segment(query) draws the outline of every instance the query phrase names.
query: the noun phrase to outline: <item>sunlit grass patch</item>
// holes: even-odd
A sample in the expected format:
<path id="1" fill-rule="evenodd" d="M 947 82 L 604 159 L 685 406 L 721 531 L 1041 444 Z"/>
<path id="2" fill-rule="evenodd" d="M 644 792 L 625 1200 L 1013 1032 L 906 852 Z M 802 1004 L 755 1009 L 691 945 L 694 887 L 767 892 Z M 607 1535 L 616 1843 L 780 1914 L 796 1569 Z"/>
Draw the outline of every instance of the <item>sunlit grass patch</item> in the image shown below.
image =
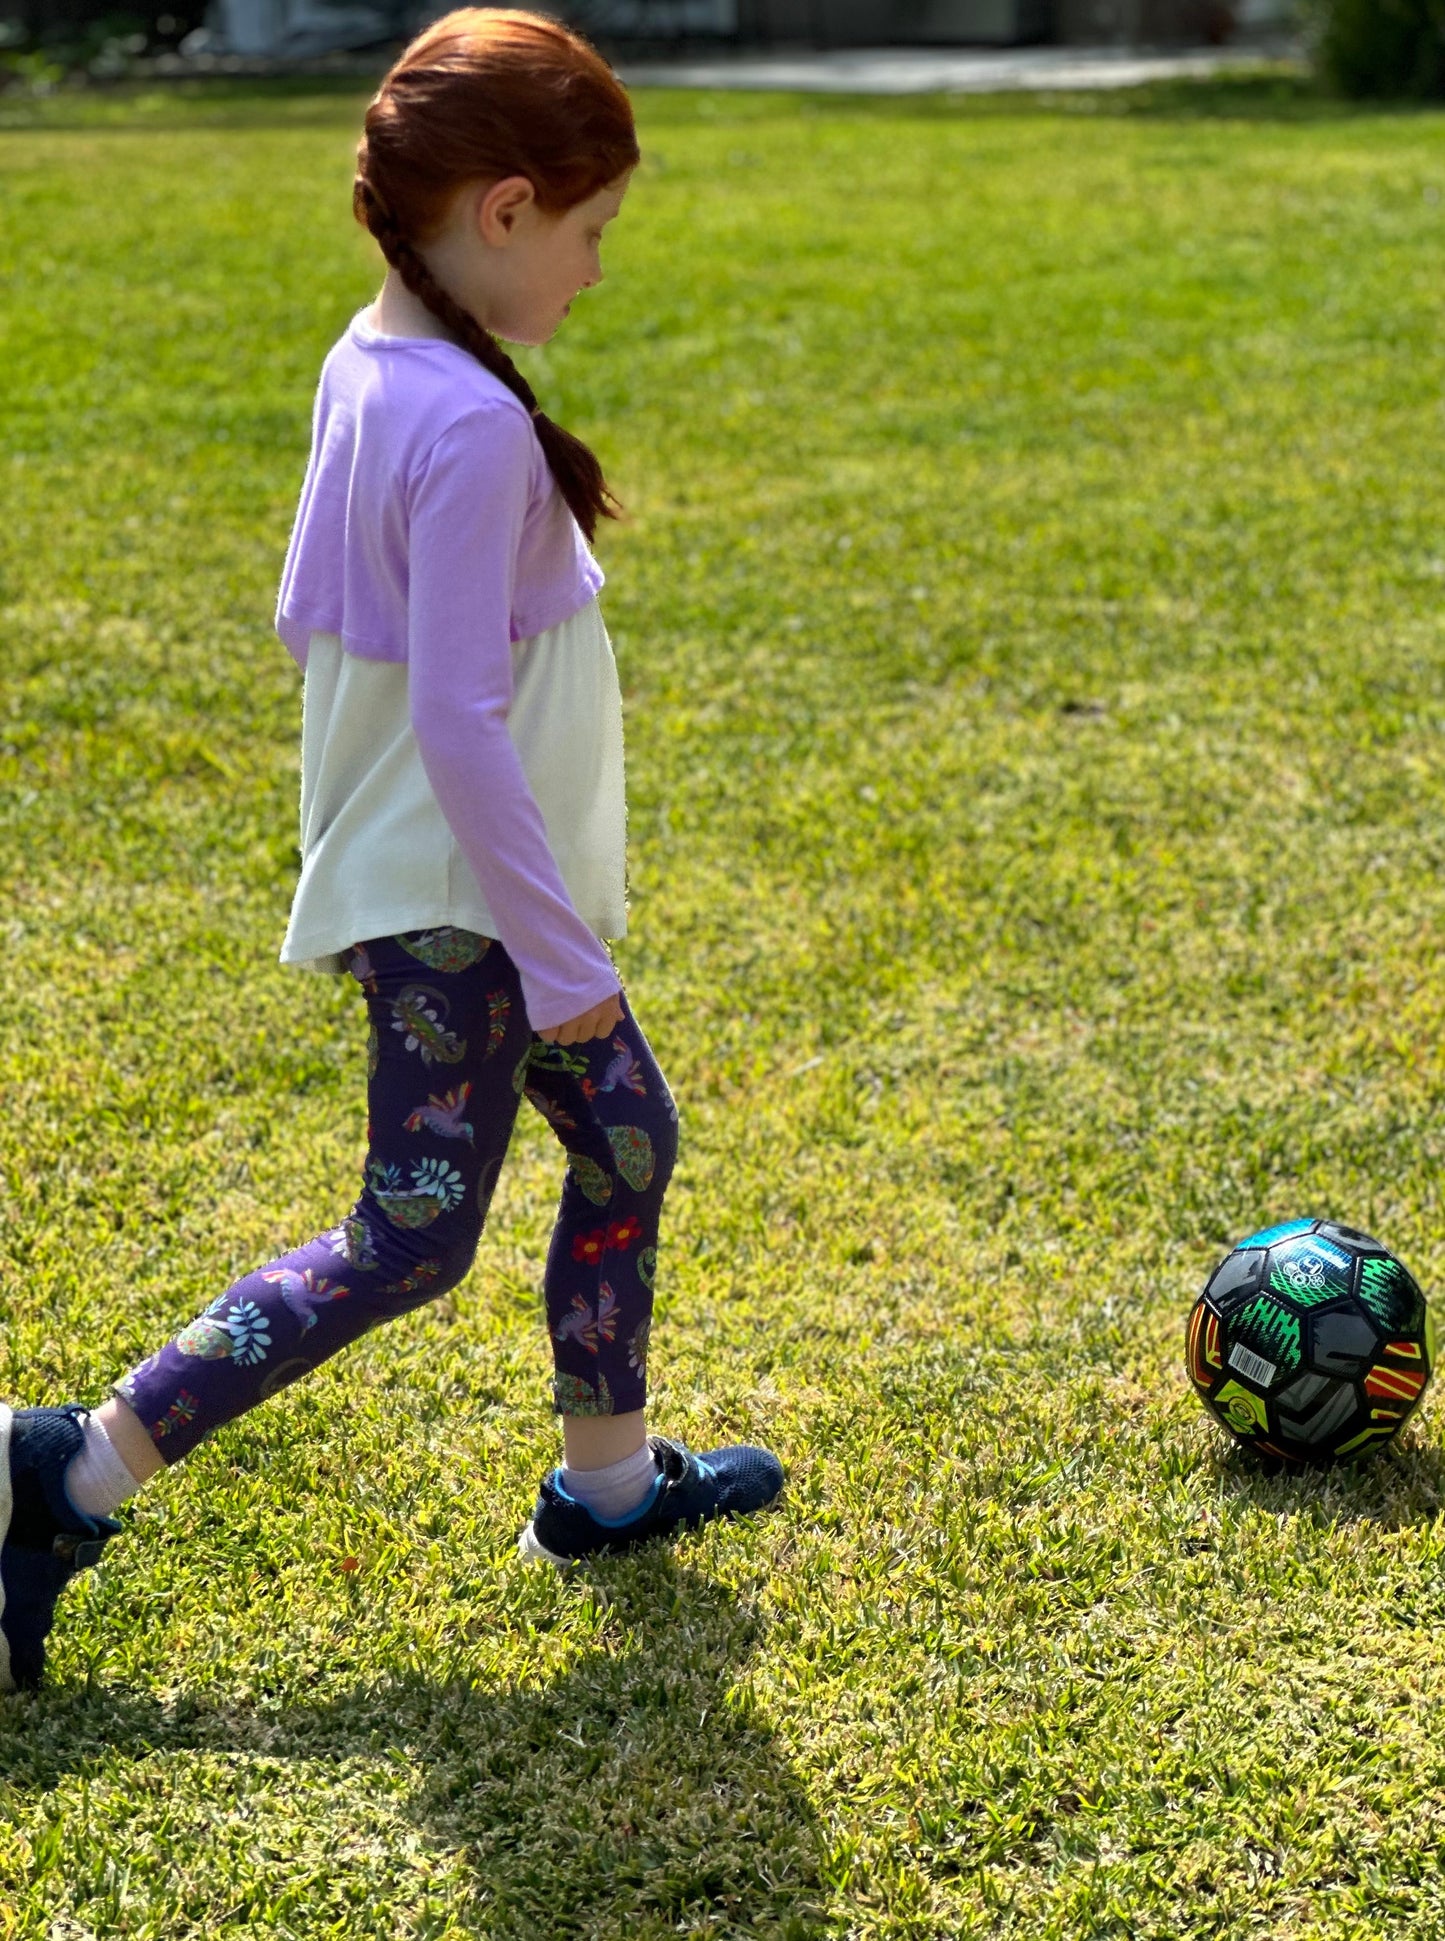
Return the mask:
<path id="1" fill-rule="evenodd" d="M 642 96 L 645 159 L 598 290 L 531 370 L 549 405 L 599 445 L 630 512 L 601 542 L 628 705 L 634 929 L 618 959 L 682 1107 L 684 1140 L 659 1285 L 656 1423 L 697 1443 L 756 1435 L 790 1464 L 782 1514 L 562 1583 L 523 1571 L 511 1547 L 554 1446 L 537 1286 L 559 1169 L 543 1129 L 522 1126 L 471 1281 L 212 1441 L 138 1504 L 127 1540 L 69 1597 L 45 1694 L 5 1703 L 0 1934 L 456 1936 L 1426 1936 L 1443 1929 L 1441 1467 L 1434 1399 L 1393 1456 L 1352 1476 L 1269 1480 L 1231 1458 L 1183 1382 L 1182 1320 L 1215 1255 L 1266 1218 L 1326 1212 L 1378 1231 L 1433 1291 L 1441 1279 L 1442 583 L 1439 121 L 1318 112 L 1275 76 L 1264 89 L 1094 107 Z M 376 279 L 347 211 L 358 99 L 237 90 L 197 99 L 40 105 L 0 136 L 2 701 L 0 878 L 0 1393 L 87 1400 L 242 1270 L 332 1221 L 351 1199 L 364 1136 L 364 1037 L 355 993 L 275 965 L 294 870 L 297 677 L 268 628 L 322 354 Z"/>

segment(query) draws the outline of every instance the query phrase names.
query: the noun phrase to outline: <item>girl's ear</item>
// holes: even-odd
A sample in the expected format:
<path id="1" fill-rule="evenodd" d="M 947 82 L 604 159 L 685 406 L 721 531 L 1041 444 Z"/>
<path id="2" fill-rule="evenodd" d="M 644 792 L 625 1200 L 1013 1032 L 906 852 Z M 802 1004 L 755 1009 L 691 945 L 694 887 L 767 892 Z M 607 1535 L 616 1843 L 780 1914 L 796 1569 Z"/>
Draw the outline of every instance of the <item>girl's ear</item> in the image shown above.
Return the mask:
<path id="1" fill-rule="evenodd" d="M 482 240 L 495 247 L 504 247 L 513 238 L 519 218 L 537 204 L 534 184 L 525 176 L 513 175 L 494 182 L 485 189 L 476 208 L 477 228 Z"/>

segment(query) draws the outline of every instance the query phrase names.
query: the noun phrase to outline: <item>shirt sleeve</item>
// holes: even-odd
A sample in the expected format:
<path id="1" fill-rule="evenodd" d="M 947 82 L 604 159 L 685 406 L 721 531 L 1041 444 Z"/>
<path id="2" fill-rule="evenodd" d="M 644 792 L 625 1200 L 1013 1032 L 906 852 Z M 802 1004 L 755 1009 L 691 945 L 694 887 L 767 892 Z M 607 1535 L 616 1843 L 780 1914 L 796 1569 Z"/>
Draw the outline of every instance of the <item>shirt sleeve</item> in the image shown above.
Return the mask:
<path id="1" fill-rule="evenodd" d="M 427 778 L 494 917 L 504 947 L 518 968 L 529 1021 L 534 1031 L 554 1027 L 600 1004 L 619 990 L 619 980 L 604 947 L 576 913 L 550 847 L 546 827 L 508 729 L 513 687 L 510 622 L 516 566 L 528 501 L 536 438 L 522 415 L 500 406 L 470 413 L 440 437 L 413 479 L 409 496 L 408 684 L 411 721 Z"/>

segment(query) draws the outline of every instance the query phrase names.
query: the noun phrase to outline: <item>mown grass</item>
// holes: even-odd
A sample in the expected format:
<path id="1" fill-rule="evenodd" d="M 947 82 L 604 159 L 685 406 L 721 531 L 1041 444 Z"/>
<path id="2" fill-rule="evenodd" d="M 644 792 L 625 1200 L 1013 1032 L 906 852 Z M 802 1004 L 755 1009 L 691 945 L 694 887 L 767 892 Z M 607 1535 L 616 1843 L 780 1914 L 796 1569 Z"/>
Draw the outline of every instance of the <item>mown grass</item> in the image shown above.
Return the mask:
<path id="1" fill-rule="evenodd" d="M 1384 1462 L 1336 1479 L 1265 1480 L 1232 1461 L 1182 1380 L 1182 1318 L 1213 1257 L 1264 1218 L 1326 1210 L 1380 1232 L 1439 1290 L 1445 824 L 1440 258 L 1445 130 L 1438 118 L 1322 114 L 1245 93 L 1125 114 L 994 104 L 643 96 L 646 159 L 599 290 L 534 367 L 549 400 L 600 445 L 633 516 L 602 545 L 629 711 L 635 928 L 619 958 L 684 1111 L 662 1291 L 655 1420 L 693 1439 L 765 1437 L 791 1467 L 784 1514 L 559 1583 L 513 1561 L 513 1536 L 555 1447 L 536 1288 L 558 1168 L 542 1129 L 524 1126 L 471 1282 L 212 1441 L 138 1503 L 129 1536 L 69 1599 L 46 1692 L 3 1705 L 0 1936 L 598 1936 L 1426 1937 L 1445 1933 L 1445 1472 L 1436 1399 Z M 0 139 L 3 1094 L 0 1391 L 18 1400 L 88 1397 L 237 1274 L 347 1205 L 364 1135 L 364 1040 L 355 997 L 275 966 L 293 866 L 297 681 L 268 624 L 321 355 L 375 278 L 346 214 L 355 97 L 233 93 L 206 101 L 24 107 Z"/>

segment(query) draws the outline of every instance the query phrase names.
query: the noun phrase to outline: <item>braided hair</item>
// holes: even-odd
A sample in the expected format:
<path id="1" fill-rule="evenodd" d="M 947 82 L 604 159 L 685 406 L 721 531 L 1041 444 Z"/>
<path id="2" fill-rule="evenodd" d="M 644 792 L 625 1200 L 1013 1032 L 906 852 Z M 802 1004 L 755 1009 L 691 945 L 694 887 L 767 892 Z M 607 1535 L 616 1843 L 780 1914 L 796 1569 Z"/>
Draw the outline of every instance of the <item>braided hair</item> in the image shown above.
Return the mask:
<path id="1" fill-rule="evenodd" d="M 498 340 L 436 279 L 417 247 L 438 227 L 455 193 L 466 184 L 520 174 L 533 183 L 539 207 L 551 213 L 564 211 L 596 193 L 637 163 L 638 151 L 630 106 L 619 82 L 592 47 L 560 24 L 526 12 L 466 7 L 442 18 L 413 40 L 387 75 L 367 111 L 353 191 L 353 209 L 405 286 L 479 362 L 509 388 L 527 410 L 557 487 L 589 541 L 601 517 L 616 517 L 619 509 L 596 456 L 584 442 L 545 415 L 532 388 Z"/>

